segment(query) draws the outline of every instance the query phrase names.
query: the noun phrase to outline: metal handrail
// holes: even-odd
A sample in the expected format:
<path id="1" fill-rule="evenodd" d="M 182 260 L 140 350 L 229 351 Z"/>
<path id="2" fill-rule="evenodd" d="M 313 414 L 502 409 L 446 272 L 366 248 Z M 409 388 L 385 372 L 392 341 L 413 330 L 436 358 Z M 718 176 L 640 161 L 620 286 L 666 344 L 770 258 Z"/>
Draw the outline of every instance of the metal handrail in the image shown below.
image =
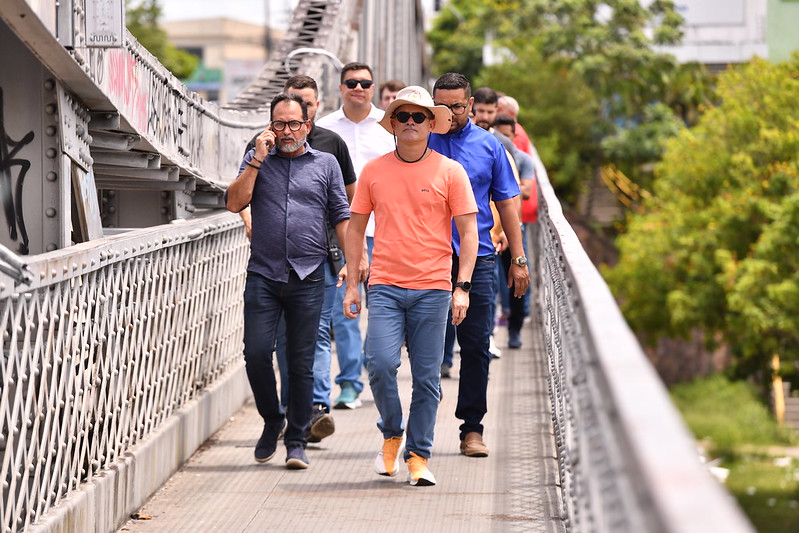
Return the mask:
<path id="1" fill-rule="evenodd" d="M 540 159 L 536 156 L 540 227 L 536 238 L 539 305 L 549 360 L 549 386 L 562 489 L 562 516 L 568 531 L 621 533 L 660 532 L 686 533 L 691 532 L 754 532 L 752 527 L 731 496 L 701 465 L 693 440 L 662 383 L 624 319 L 608 287 L 586 253 L 565 216 Z"/>

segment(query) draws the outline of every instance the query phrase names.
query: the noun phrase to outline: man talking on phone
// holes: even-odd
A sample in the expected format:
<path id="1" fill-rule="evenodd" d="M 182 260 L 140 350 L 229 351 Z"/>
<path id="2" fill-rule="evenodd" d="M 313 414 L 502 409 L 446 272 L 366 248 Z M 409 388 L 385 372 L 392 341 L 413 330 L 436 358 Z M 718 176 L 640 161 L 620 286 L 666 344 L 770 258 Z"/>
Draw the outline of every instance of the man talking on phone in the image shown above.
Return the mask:
<path id="1" fill-rule="evenodd" d="M 259 413 L 264 420 L 264 428 L 254 452 L 256 462 L 266 462 L 274 457 L 285 418 L 278 397 L 276 379 L 272 360 L 279 321 L 282 314 L 286 323 L 286 354 L 289 384 L 289 397 L 285 417 L 288 421 L 285 432 L 286 466 L 290 469 L 306 469 L 310 463 L 305 452 L 307 443 L 305 433 L 310 421 L 313 402 L 313 370 L 316 335 L 324 297 L 325 281 L 325 263 L 328 252 L 326 227 L 329 222 L 343 243 L 350 212 L 339 165 L 334 155 L 313 149 L 306 141 L 311 127 L 306 104 L 300 96 L 282 93 L 271 101 L 271 124 L 257 137 L 255 149 L 245 156 L 238 177 L 231 183 L 225 195 L 227 209 L 236 213 L 250 206 L 252 219 L 251 249 L 244 295 L 244 355 L 247 373 Z"/>

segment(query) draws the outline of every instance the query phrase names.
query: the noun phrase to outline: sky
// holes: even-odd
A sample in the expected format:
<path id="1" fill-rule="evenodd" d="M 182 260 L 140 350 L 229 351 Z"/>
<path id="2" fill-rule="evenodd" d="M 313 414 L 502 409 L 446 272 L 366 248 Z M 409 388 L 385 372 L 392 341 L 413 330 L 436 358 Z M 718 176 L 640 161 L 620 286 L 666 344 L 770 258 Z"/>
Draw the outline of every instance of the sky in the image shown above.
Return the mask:
<path id="1" fill-rule="evenodd" d="M 264 25 L 267 17 L 266 12 L 267 4 L 270 9 L 270 25 L 274 28 L 287 28 L 292 9 L 297 5 L 297 0 L 226 0 L 222 1 L 214 0 L 159 0 L 162 10 L 162 20 L 166 21 L 224 17 Z"/>
<path id="2" fill-rule="evenodd" d="M 264 25 L 266 20 L 266 6 L 269 5 L 270 11 L 270 24 L 273 28 L 282 29 L 287 27 L 293 9 L 297 4 L 299 0 L 159 0 L 162 10 L 162 20 L 166 21 L 224 17 Z M 422 3 L 426 11 L 432 9 L 432 0 L 423 0 Z"/>

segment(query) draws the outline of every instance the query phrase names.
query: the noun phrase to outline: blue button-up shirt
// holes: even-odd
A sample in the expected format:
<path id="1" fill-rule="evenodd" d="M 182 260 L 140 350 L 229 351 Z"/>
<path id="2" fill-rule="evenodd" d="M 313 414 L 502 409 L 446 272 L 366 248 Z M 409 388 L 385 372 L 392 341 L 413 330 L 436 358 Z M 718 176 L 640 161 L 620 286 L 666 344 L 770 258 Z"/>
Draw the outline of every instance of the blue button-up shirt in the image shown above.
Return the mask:
<path id="1" fill-rule="evenodd" d="M 503 146 L 493 134 L 468 121 L 465 127 L 453 134 L 431 134 L 429 146 L 436 151 L 462 164 L 466 170 L 471 183 L 478 209 L 477 219 L 479 242 L 478 256 L 495 254 L 490 232 L 494 223 L 489 201 L 502 201 L 519 195 L 520 191 Z M 453 245 L 455 252 L 459 254 L 459 235 L 453 221 Z"/>
<path id="2" fill-rule="evenodd" d="M 251 251 L 248 269 L 274 281 L 287 283 L 290 267 L 295 270 L 300 279 L 304 279 L 317 268 L 328 254 L 326 222 L 333 227 L 351 217 L 339 164 L 333 155 L 312 149 L 306 141 L 305 152 L 295 157 L 286 157 L 274 148 L 259 169 L 250 204 L 252 216 Z M 252 149 L 244 158 L 239 173 L 243 172 L 255 153 Z"/>

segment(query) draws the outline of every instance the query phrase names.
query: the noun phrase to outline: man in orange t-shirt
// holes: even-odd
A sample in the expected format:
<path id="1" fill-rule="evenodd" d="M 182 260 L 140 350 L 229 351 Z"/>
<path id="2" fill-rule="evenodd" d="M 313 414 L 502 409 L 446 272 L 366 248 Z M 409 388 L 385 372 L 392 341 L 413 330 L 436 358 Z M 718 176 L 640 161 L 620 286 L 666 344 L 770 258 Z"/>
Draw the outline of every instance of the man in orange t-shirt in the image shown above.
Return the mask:
<path id="1" fill-rule="evenodd" d="M 421 87 L 411 86 L 400 90 L 395 101 L 388 106 L 380 124 L 396 138 L 396 150 L 367 162 L 361 173 L 351 207 L 350 231 L 346 235 L 345 249 L 349 250 L 349 243 L 362 243 L 370 213 L 375 213 L 375 240 L 368 289 L 369 312 L 365 353 L 370 385 L 379 414 L 378 426 L 383 436 L 383 445 L 374 462 L 377 474 L 392 476 L 399 470 L 399 452 L 403 438 L 407 437 L 403 457 L 408 466 L 408 482 L 415 486 L 436 484 L 427 464 L 431 454 L 437 410 L 440 398 L 440 375 L 447 318 L 451 307 L 454 325 L 462 322 L 469 306 L 470 282 L 478 248 L 477 207 L 467 173 L 460 164 L 428 148 L 428 134 L 447 132 L 450 126 L 451 115 L 447 106 L 436 106 L 428 92 Z M 357 270 L 360 248 L 356 245 L 357 252 L 347 255 L 347 283 L 342 312 L 349 318 L 357 318 L 361 309 Z M 401 348 L 407 340 L 414 389 L 406 428 L 397 382 Z M 461 237 L 460 261 L 454 292 L 452 285 L 452 219 Z"/>

